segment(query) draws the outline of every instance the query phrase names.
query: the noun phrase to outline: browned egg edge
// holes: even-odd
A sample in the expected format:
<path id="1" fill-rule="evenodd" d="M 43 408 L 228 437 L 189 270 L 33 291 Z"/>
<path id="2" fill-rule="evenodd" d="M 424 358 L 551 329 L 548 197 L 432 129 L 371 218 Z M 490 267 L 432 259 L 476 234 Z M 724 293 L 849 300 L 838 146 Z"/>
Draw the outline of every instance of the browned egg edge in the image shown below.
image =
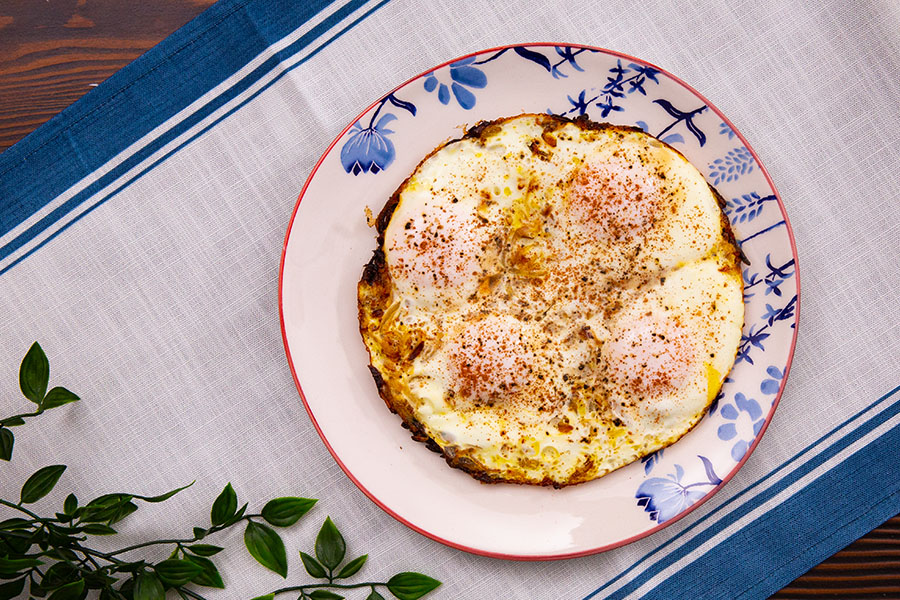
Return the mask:
<path id="1" fill-rule="evenodd" d="M 545 477 L 539 482 L 519 474 L 489 468 L 468 456 L 470 452 L 452 445 L 444 448 L 429 436 L 425 428 L 415 417 L 412 407 L 405 401 L 395 395 L 379 370 L 373 365 L 372 350 L 369 346 L 367 332 L 371 323 L 379 322 L 390 302 L 392 282 L 387 266 L 384 250 L 385 232 L 399 203 L 400 193 L 425 161 L 445 147 L 465 139 L 479 139 L 483 141 L 498 131 L 503 123 L 518 118 L 532 116 L 541 124 L 546 135 L 570 123 L 587 130 L 603 131 L 636 132 L 658 139 L 638 128 L 596 122 L 583 115 L 573 119 L 560 116 L 536 113 L 525 113 L 517 115 L 479 122 L 464 131 L 463 136 L 442 143 L 424 157 L 408 177 L 400 184 L 379 213 L 375 221 L 377 247 L 368 263 L 364 266 L 361 278 L 357 286 L 359 329 L 370 358 L 368 368 L 375 382 L 379 394 L 389 410 L 401 418 L 403 427 L 409 430 L 413 440 L 423 443 L 430 450 L 441 455 L 449 466 L 463 471 L 483 483 L 512 483 L 560 488 L 592 480 L 599 477 L 591 474 L 593 466 L 590 456 L 564 483 Z M 740 262 L 750 264 L 736 240 L 730 223 L 724 212 L 726 201 L 715 188 L 707 183 L 719 206 L 723 238 L 733 251 L 735 262 L 728 269 L 735 268 L 740 275 Z M 708 403 L 695 424 L 679 437 L 661 448 L 668 447 L 696 427 L 708 410 Z M 413 360 L 421 348 L 413 348 L 407 360 Z M 681 152 L 660 140 L 662 144 L 687 160 Z"/>

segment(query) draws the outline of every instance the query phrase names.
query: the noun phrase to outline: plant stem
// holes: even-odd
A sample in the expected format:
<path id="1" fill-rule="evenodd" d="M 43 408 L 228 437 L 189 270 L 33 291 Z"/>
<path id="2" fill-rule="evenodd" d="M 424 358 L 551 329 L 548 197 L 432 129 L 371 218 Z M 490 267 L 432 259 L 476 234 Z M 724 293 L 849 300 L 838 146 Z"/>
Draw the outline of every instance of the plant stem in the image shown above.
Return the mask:
<path id="1" fill-rule="evenodd" d="M 362 583 L 348 584 L 325 583 L 321 584 L 310 584 L 299 586 L 294 586 L 277 589 L 272 594 L 277 595 L 285 593 L 294 592 L 298 591 L 302 593 L 308 590 L 333 588 L 334 589 L 355 589 L 359 588 L 370 587 L 374 590 L 376 586 L 386 586 L 385 582 L 360 582 Z"/>
<path id="2" fill-rule="evenodd" d="M 22 419 L 41 415 L 45 410 L 41 408 L 35 412 L 31 413 L 24 413 L 7 417 L 0 419 L 0 426 L 6 426 L 7 422 L 12 421 L 18 419 Z"/>
<path id="3" fill-rule="evenodd" d="M 127 564 L 127 561 L 123 561 L 114 557 L 112 553 L 106 553 L 85 547 L 79 544 L 76 544 L 71 548 L 75 551 L 83 554 L 88 557 L 95 556 L 112 564 L 101 568 L 92 558 L 91 562 L 96 566 L 98 571 L 108 569 L 120 564 Z"/>
<path id="4" fill-rule="evenodd" d="M 85 553 L 83 557 L 78 562 L 78 567 L 87 567 L 87 563 L 89 562 L 93 565 L 95 569 L 99 569 L 99 565 L 95 562 L 91 556 Z"/>
<path id="5" fill-rule="evenodd" d="M 0 504 L 4 505 L 17 510 L 26 514 L 30 516 L 35 520 L 39 522 L 45 521 L 40 516 L 18 504 L 7 501 L 0 498 Z"/>
<path id="6" fill-rule="evenodd" d="M 151 541 L 134 545 L 108 553 L 106 556 L 114 556 L 138 549 L 155 545 L 172 544 L 180 545 L 185 544 L 189 544 L 200 540 L 201 538 L 194 536 L 193 538 L 179 539 L 171 539 Z M 245 515 L 238 520 L 231 524 L 226 526 L 222 525 L 210 528 L 204 536 L 204 538 L 211 534 L 218 532 L 233 526 L 242 521 L 261 516 L 257 514 Z"/>
<path id="7" fill-rule="evenodd" d="M 94 566 L 96 570 L 100 570 L 101 568 L 98 562 L 94 559 L 92 555 L 88 553 L 84 553 L 85 556 L 88 561 Z"/>
<path id="8" fill-rule="evenodd" d="M 178 588 L 178 593 L 183 594 L 195 599 L 196 600 L 207 600 L 203 596 L 189 589 L 183 588 Z"/>
<path id="9" fill-rule="evenodd" d="M 117 550 L 106 554 L 106 556 L 110 557 L 128 552 L 134 550 L 155 545 L 171 544 L 190 543 L 197 540 L 196 538 L 188 540 L 171 539 L 163 540 L 158 540 L 141 543 Z"/>

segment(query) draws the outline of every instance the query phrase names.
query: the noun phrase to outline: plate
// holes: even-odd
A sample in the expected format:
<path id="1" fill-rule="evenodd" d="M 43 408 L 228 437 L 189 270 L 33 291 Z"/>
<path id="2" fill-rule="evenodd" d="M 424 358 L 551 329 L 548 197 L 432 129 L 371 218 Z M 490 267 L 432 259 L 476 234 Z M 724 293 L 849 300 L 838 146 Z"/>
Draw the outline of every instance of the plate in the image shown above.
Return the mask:
<path id="1" fill-rule="evenodd" d="M 785 210 L 770 178 L 745 139 L 713 105 L 678 78 L 647 62 L 612 51 L 576 45 L 538 44 L 489 49 L 448 62 L 404 83 L 371 105 L 330 144 L 305 184 L 287 230 L 280 271 L 279 302 L 286 354 L 300 394 L 318 433 L 340 466 L 359 488 L 385 511 L 415 530 L 442 543 L 473 553 L 508 559 L 559 559 L 599 552 L 636 540 L 678 520 L 721 488 L 746 461 L 768 425 L 784 387 L 795 342 L 799 295 L 795 245 Z M 726 211 L 749 265 L 744 265 L 746 319 L 735 366 L 709 412 L 693 430 L 674 445 L 594 481 L 558 490 L 508 484 L 485 485 L 446 465 L 441 457 L 413 440 L 380 398 L 367 367 L 368 357 L 358 331 L 356 284 L 375 247 L 375 231 L 367 225 L 366 208 L 377 214 L 392 193 L 427 153 L 444 141 L 462 135 L 465 125 L 524 112 L 545 112 L 641 127 L 681 151 L 727 199 Z"/>

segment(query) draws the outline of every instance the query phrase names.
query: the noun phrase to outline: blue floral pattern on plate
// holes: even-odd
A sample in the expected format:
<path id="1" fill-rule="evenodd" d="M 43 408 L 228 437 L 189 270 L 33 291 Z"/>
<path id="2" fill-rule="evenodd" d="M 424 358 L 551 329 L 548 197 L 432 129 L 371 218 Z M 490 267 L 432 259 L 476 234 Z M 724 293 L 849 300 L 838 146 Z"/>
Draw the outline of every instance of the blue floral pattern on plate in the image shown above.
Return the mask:
<path id="1" fill-rule="evenodd" d="M 734 132 L 726 122 L 721 122 L 719 128 L 719 135 L 726 135 L 729 140 L 733 139 L 735 136 Z"/>
<path id="2" fill-rule="evenodd" d="M 734 403 L 725 404 L 721 408 L 721 417 L 729 421 L 719 426 L 717 433 L 720 440 L 734 443 L 731 449 L 731 456 L 736 461 L 740 461 L 746 453 L 750 445 L 762 428 L 765 422 L 761 407 L 757 401 L 747 397 L 741 392 L 734 395 Z M 741 435 L 738 429 L 742 421 L 747 421 L 752 429 L 752 435 Z"/>
<path id="3" fill-rule="evenodd" d="M 566 116 L 573 115 L 581 116 L 587 114 L 589 107 L 592 105 L 601 108 L 600 117 L 607 118 L 612 111 L 621 112 L 625 110 L 623 103 L 624 99 L 635 91 L 644 96 L 648 95 L 644 85 L 659 84 L 658 77 L 659 71 L 648 65 L 640 65 L 632 63 L 624 67 L 619 59 L 615 66 L 610 68 L 603 86 L 599 92 L 588 99 L 588 89 L 582 89 L 574 99 L 571 95 L 567 95 L 571 108 L 558 114 Z"/>
<path id="4" fill-rule="evenodd" d="M 715 473 L 711 460 L 706 457 L 698 455 L 705 471 L 705 477 L 685 484 L 685 470 L 680 464 L 674 464 L 674 472 L 670 473 L 665 477 L 657 477 L 649 478 L 642 482 L 635 493 L 638 506 L 648 513 L 651 520 L 661 524 L 679 515 L 686 509 L 702 498 L 723 481 Z"/>
<path id="5" fill-rule="evenodd" d="M 642 458 L 641 462 L 644 466 L 644 473 L 648 475 L 659 462 L 663 457 L 665 448 L 662 448 Z"/>
<path id="6" fill-rule="evenodd" d="M 763 380 L 760 385 L 760 390 L 762 393 L 771 395 L 777 393 L 781 386 L 781 382 L 784 378 L 784 371 L 773 365 L 767 368 L 766 372 L 769 377 Z"/>
<path id="7" fill-rule="evenodd" d="M 713 185 L 718 185 L 724 182 L 731 182 L 736 180 L 741 176 L 754 170 L 755 160 L 749 150 L 745 147 L 739 147 L 731 150 L 723 157 L 715 159 L 709 166 L 711 176 Z"/>
<path id="8" fill-rule="evenodd" d="M 395 157 L 395 148 L 393 142 L 387 137 L 395 132 L 386 126 L 397 118 L 394 114 L 386 112 L 378 119 L 381 109 L 388 103 L 407 111 L 415 117 L 416 107 L 412 103 L 403 101 L 390 94 L 382 100 L 370 118 L 367 127 L 362 127 L 358 120 L 350 127 L 348 140 L 343 145 L 340 156 L 341 164 L 347 173 L 351 173 L 355 176 L 361 173 L 379 173 L 388 167 L 393 161 Z"/>
<path id="9" fill-rule="evenodd" d="M 766 204 L 777 200 L 774 194 L 763 196 L 754 191 L 748 194 L 744 194 L 739 197 L 727 201 L 726 206 L 726 214 L 735 222 L 742 223 L 746 221 L 751 221 L 760 215 Z"/>
<path id="10" fill-rule="evenodd" d="M 484 72 L 474 65 L 475 57 L 469 57 L 450 64 L 448 68 L 451 83 L 449 89 L 446 83 L 440 82 L 434 71 L 426 73 L 423 83 L 425 91 L 430 92 L 437 90 L 438 100 L 445 105 L 449 104 L 451 97 L 451 90 L 453 96 L 463 109 L 472 109 L 476 103 L 476 95 L 468 88 L 481 89 L 487 86 L 487 78 Z"/>

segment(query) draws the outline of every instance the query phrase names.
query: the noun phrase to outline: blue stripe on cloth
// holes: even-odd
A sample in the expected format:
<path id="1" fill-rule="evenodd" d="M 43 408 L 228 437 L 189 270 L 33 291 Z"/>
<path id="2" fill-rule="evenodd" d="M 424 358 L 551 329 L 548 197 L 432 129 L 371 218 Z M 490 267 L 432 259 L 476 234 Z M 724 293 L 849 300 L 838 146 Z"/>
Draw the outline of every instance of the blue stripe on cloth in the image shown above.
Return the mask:
<path id="1" fill-rule="evenodd" d="M 274 55 L 222 94 L 169 130 L 82 191 L 65 202 L 0 249 L 0 260 L 4 259 L 47 229 L 104 187 L 208 116 L 223 105 L 239 95 L 265 75 L 277 68 L 280 63 L 306 48 L 310 43 L 365 4 L 368 0 L 351 0 L 296 41 Z M 313 54 L 358 22 L 359 18 L 344 29 L 338 34 L 314 50 Z M 32 252 L 37 248 L 32 248 L 29 252 L 0 270 L 0 275 Z M 36 247 L 41 246 L 60 232 L 56 232 Z M 384 1 L 365 14 L 367 15 L 388 1 Z M 32 213 L 21 215 L 20 222 Z M 52 199 L 47 197 L 42 205 Z"/>
<path id="2" fill-rule="evenodd" d="M 786 584 L 822 560 L 900 511 L 900 480 L 895 476 L 900 443 L 900 428 L 894 428 L 829 470 L 790 498 L 715 546 L 655 587 L 644 598 L 737 598 L 744 594 L 754 597 L 763 597 Z M 724 527 L 751 512 L 900 412 L 900 402 L 886 403 L 900 391 L 899 386 L 832 430 L 825 438 L 844 429 L 862 415 L 885 403 L 886 407 L 856 426 L 770 487 L 754 496 L 747 497 L 742 505 L 730 506 L 746 496 L 818 444 L 814 442 L 794 457 L 715 509 L 701 521 L 696 522 L 587 597 L 623 598 L 634 592 L 655 576 L 704 544 Z M 704 530 L 665 556 L 664 549 L 704 526 Z M 660 560 L 628 580 L 629 574 L 655 554 L 660 554 Z M 623 579 L 629 581 L 609 595 L 602 592 Z M 728 508 L 727 523 L 712 523 Z M 748 561 L 766 561 L 752 568 L 739 567 Z M 872 489 L 884 490 L 879 498 L 872 499 Z M 841 522 L 848 515 L 858 515 L 849 523 Z M 821 532 L 833 528 L 833 533 L 822 539 Z"/>
<path id="3" fill-rule="evenodd" d="M 253 73 L 257 75 L 253 81 L 243 80 L 214 100 L 211 107 L 205 107 L 180 123 L 174 128 L 153 142 L 55 210 L 21 235 L 0 249 L 0 260 L 5 258 L 94 194 L 175 138 L 182 134 L 222 105 L 237 96 L 265 74 L 276 68 L 284 60 L 304 49 L 311 40 L 330 28 L 369 0 L 357 0 L 348 4 L 289 47 L 278 53 L 267 64 L 272 63 L 268 71 L 259 74 L 257 68 Z M 135 181 L 179 151 L 252 100 L 291 71 L 305 63 L 332 42 L 390 0 L 382 0 L 315 48 L 304 58 L 275 76 L 266 84 L 244 98 L 239 103 L 145 167 L 109 193 L 94 202 L 90 206 L 39 243 L 0 269 L 0 276 L 35 252 L 90 212 L 131 185 Z"/>
<path id="4" fill-rule="evenodd" d="M 256 56 L 332 4 L 335 0 L 311 0 L 303 2 L 288 0 L 221 0 L 158 45 L 124 68 L 30 135 L 0 155 L 0 235 L 7 233 L 75 183 L 105 164 L 120 152 L 236 72 Z"/>

